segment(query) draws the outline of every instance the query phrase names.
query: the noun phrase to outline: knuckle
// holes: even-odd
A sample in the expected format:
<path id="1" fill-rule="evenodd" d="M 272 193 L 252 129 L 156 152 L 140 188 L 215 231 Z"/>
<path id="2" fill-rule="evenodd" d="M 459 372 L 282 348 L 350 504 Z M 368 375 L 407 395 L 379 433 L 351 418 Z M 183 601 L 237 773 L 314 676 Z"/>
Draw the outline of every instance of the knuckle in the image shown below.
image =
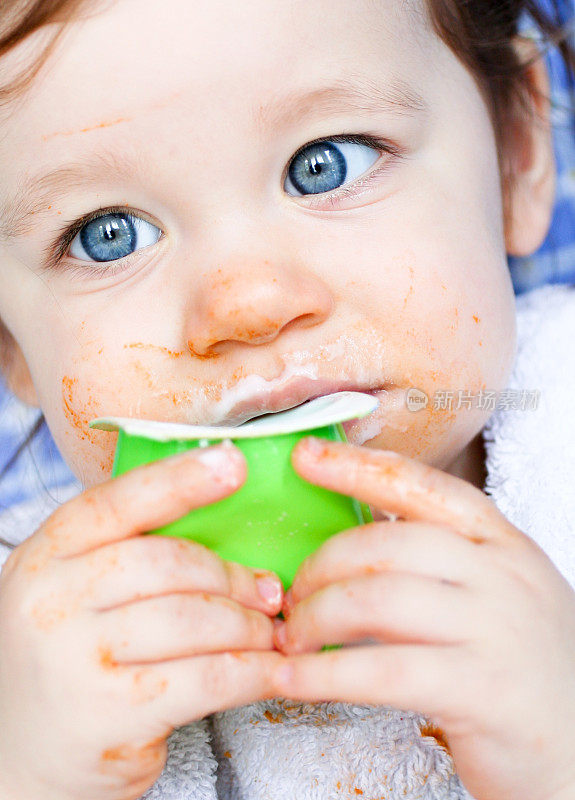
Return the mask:
<path id="1" fill-rule="evenodd" d="M 231 597 L 244 599 L 256 592 L 255 575 L 250 569 L 236 562 L 218 559 L 218 579 L 221 580 L 222 588 L 226 595 Z"/>
<path id="2" fill-rule="evenodd" d="M 273 627 L 271 620 L 264 615 L 256 611 L 246 610 L 243 615 L 245 628 L 245 632 L 247 636 L 247 641 L 254 644 L 271 644 Z"/>
<path id="3" fill-rule="evenodd" d="M 116 530 L 125 528 L 126 522 L 129 518 L 126 514 L 125 492 L 123 490 L 123 485 L 117 485 L 107 491 L 102 491 L 100 487 L 94 487 L 85 492 L 84 503 L 86 507 L 90 508 L 91 521 L 91 525 L 95 527 L 111 527 Z"/>

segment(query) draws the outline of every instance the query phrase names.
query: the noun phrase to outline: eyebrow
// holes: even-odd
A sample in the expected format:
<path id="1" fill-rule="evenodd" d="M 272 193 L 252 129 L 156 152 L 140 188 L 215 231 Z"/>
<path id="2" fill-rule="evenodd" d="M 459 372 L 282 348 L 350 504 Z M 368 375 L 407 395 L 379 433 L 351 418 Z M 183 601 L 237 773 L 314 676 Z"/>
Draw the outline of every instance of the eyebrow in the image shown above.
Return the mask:
<path id="1" fill-rule="evenodd" d="M 357 77 L 352 80 L 343 78 L 330 85 L 303 93 L 296 91 L 274 97 L 268 105 L 255 109 L 252 114 L 255 125 L 262 129 L 294 125 L 308 117 L 320 118 L 341 113 L 353 113 L 372 116 L 386 113 L 398 116 L 413 116 L 428 113 L 428 105 L 420 94 L 402 80 L 395 78 L 386 86 L 365 77 Z M 6 243 L 29 233 L 49 212 L 60 196 L 72 190 L 101 185 L 103 177 L 110 175 L 117 179 L 133 180 L 134 175 L 146 175 L 146 166 L 143 153 L 131 154 L 102 150 L 44 172 L 25 176 L 19 185 L 17 198 L 0 206 L 0 240 Z"/>
<path id="2" fill-rule="evenodd" d="M 404 81 L 395 77 L 386 86 L 366 77 L 357 77 L 353 79 L 341 79 L 328 86 L 312 90 L 303 94 L 294 91 L 282 96 L 276 96 L 267 107 L 260 107 L 254 115 L 257 124 L 263 127 L 278 127 L 297 123 L 308 116 L 326 116 L 339 113 L 355 113 L 371 115 L 392 114 L 398 116 L 415 116 L 428 111 L 428 105 L 422 96 Z"/>
<path id="3" fill-rule="evenodd" d="M 80 160 L 69 162 L 46 172 L 26 176 L 19 186 L 17 198 L 0 206 L 0 239 L 5 242 L 30 233 L 38 220 L 46 216 L 59 197 L 74 188 L 83 189 L 91 185 L 101 185 L 103 175 L 109 175 L 121 179 L 133 178 L 135 174 L 143 174 L 143 161 L 124 152 L 120 154 L 110 151 L 98 151 L 90 154 Z"/>

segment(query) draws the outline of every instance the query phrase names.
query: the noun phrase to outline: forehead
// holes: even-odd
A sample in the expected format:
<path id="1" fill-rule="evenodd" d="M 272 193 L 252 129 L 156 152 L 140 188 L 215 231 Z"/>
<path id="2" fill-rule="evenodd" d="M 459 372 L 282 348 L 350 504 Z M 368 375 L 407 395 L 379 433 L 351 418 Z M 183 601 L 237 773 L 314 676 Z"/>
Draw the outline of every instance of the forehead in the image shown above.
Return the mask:
<path id="1" fill-rule="evenodd" d="M 325 76 L 374 71 L 382 82 L 393 72 L 404 72 L 426 56 L 424 49 L 429 33 L 423 4 L 409 0 L 262 0 L 193 0 L 163 0 L 161 14 L 156 0 L 115 0 L 89 16 L 83 15 L 69 27 L 49 65 L 48 71 L 32 84 L 24 105 L 17 103 L 18 111 L 44 98 L 42 122 L 62 124 L 88 121 L 102 109 L 124 111 L 156 106 L 187 90 L 196 91 L 198 100 L 208 95 L 214 104 L 241 96 L 241 103 L 262 101 L 280 87 L 308 85 Z M 41 51 L 53 26 L 41 30 L 0 61 L 0 81 L 6 80 L 12 68 Z M 10 108 L 6 121 L 15 119 Z M 59 87 L 61 96 L 52 92 Z"/>
<path id="2" fill-rule="evenodd" d="M 338 91 L 356 87 L 355 103 L 361 108 L 363 99 L 408 110 L 421 102 L 417 87 L 423 85 L 435 39 L 429 26 L 423 0 L 248 0 L 163 0 L 161 14 L 156 0 L 117 0 L 74 22 L 63 36 L 45 71 L 36 77 L 22 99 L 0 112 L 3 134 L 0 143 L 0 163 L 6 165 L 4 187 L 20 185 L 32 162 L 44 171 L 48 165 L 85 157 L 89 148 L 95 152 L 103 141 L 120 142 L 138 151 L 138 140 L 150 142 L 150 131 L 177 130 L 178 137 L 189 134 L 190 150 L 204 139 L 208 145 L 213 131 L 236 137 L 247 115 L 256 127 L 297 124 L 302 113 L 338 107 Z M 37 55 L 45 45 L 50 28 L 38 32 L 0 63 L 0 80 L 5 80 L 13 66 Z M 93 162 L 93 173 L 97 175 L 98 164 Z M 0 192 L 3 203 L 7 193 Z"/>

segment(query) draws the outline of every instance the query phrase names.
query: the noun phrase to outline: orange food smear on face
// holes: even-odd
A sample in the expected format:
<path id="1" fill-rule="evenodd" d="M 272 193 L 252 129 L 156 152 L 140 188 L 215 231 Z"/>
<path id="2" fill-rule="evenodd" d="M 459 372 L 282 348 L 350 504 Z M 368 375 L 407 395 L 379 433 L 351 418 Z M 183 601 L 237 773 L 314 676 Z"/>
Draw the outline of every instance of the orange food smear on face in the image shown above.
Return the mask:
<path id="1" fill-rule="evenodd" d="M 98 415 L 94 412 L 91 413 L 91 409 L 95 408 L 95 403 L 91 397 L 85 407 L 80 411 L 76 406 L 74 400 L 74 395 L 77 390 L 78 384 L 78 379 L 65 376 L 62 379 L 62 396 L 65 416 L 69 423 L 81 434 L 81 438 L 89 441 L 93 444 L 99 444 L 98 431 L 94 431 L 89 428 L 89 422 L 92 417 Z"/>
<path id="2" fill-rule="evenodd" d="M 164 346 L 159 346 L 151 344 L 142 343 L 141 341 L 136 343 L 132 343 L 124 346 L 125 349 L 141 349 L 157 351 L 166 354 L 170 357 L 174 358 L 178 358 L 184 355 L 184 351 L 174 351 Z"/>
<path id="3" fill-rule="evenodd" d="M 114 125 L 125 122 L 130 121 L 131 118 L 119 118 L 119 119 L 106 122 L 102 122 L 92 126 L 78 130 L 57 132 L 47 135 L 43 135 L 42 139 L 46 141 L 57 136 L 69 136 L 74 135 L 77 133 L 85 133 L 94 130 L 113 126 Z"/>

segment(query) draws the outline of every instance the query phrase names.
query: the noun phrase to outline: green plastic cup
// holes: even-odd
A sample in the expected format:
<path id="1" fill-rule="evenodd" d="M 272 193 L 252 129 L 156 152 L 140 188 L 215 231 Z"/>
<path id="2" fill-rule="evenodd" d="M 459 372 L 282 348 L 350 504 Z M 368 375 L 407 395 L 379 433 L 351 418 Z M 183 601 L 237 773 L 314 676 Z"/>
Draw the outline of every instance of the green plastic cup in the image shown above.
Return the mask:
<path id="1" fill-rule="evenodd" d="M 195 426 L 135 419 L 110 417 L 92 420 L 89 427 L 118 432 L 118 436 L 112 475 L 117 476 L 139 466 L 192 448 L 208 446 L 230 438 L 246 457 L 248 472 L 246 482 L 232 495 L 208 505 L 191 511 L 181 518 L 148 533 L 181 537 L 201 543 L 218 554 L 221 558 L 251 567 L 273 571 L 280 577 L 285 591 L 289 588 L 300 564 L 325 541 L 338 532 L 373 520 L 369 508 L 353 498 L 310 484 L 297 474 L 290 463 L 292 450 L 301 438 L 311 435 L 334 441 L 347 441 L 341 422 L 370 414 L 379 403 L 370 395 L 353 392 L 341 392 L 312 400 L 288 411 L 263 416 L 237 427 Z"/>

